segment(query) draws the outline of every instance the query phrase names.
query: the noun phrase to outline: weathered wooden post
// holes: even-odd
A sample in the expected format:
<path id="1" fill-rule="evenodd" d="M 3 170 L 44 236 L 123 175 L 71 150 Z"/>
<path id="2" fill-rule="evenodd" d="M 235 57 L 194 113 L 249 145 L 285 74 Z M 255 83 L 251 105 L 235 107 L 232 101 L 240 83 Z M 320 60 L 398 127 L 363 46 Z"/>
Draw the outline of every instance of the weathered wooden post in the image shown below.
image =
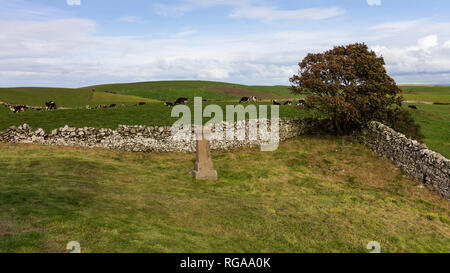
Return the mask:
<path id="1" fill-rule="evenodd" d="M 210 153 L 209 141 L 208 140 L 209 132 L 203 129 L 203 126 L 197 126 L 195 131 L 197 136 L 196 141 L 196 159 L 195 168 L 193 172 L 195 179 L 200 180 L 218 180 L 218 175 L 216 170 L 214 170 L 213 164 Z"/>

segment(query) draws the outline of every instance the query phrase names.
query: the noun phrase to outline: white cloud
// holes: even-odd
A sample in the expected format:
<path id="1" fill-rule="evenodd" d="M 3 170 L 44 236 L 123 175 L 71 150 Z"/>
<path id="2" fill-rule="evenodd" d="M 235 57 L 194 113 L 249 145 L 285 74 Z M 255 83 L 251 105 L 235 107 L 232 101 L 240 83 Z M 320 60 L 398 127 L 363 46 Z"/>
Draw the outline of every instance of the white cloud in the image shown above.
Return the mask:
<path id="1" fill-rule="evenodd" d="M 206 37 L 194 29 L 186 28 L 166 39 L 151 39 L 142 37 L 112 36 L 98 35 L 96 22 L 85 19 L 64 19 L 62 20 L 32 21 L 28 20 L 10 22 L 0 21 L 0 86 L 46 85 L 74 87 L 100 83 L 141 81 L 171 79 L 200 79 L 219 80 L 252 84 L 288 84 L 288 78 L 297 71 L 297 64 L 308 52 L 320 52 L 328 49 L 335 45 L 366 41 L 377 53 L 383 55 L 387 64 L 388 72 L 399 82 L 436 83 L 450 81 L 450 22 L 430 22 L 422 20 L 411 22 L 396 22 L 375 26 L 361 33 L 331 29 L 323 32 L 315 31 L 274 31 L 224 37 L 219 35 Z"/>
<path id="2" fill-rule="evenodd" d="M 445 42 L 443 46 L 443 48 L 450 48 L 450 40 L 449 40 Z"/>
<path id="3" fill-rule="evenodd" d="M 416 21 L 392 22 L 370 28 L 374 31 L 371 43 L 373 50 L 384 57 L 387 64 L 388 71 L 400 82 L 419 83 L 448 83 L 450 80 L 450 22 L 429 22 L 425 20 L 418 20 Z M 440 40 L 449 41 L 443 44 L 438 43 Z"/>
<path id="4" fill-rule="evenodd" d="M 186 13 L 199 9 L 205 9 L 220 5 L 230 6 L 234 8 L 233 12 L 229 16 L 233 18 L 247 18 L 267 21 L 278 20 L 309 19 L 326 19 L 344 14 L 345 10 L 336 7 L 324 8 L 295 9 L 291 10 L 282 10 L 272 6 L 264 5 L 264 1 L 250 0 L 183 0 L 174 5 L 162 4 L 155 5 L 155 9 L 156 13 L 162 16 L 180 16 Z"/>
<path id="5" fill-rule="evenodd" d="M 307 9 L 285 10 L 281 10 L 271 7 L 263 7 L 265 6 L 258 7 L 240 7 L 235 9 L 230 15 L 230 17 L 237 18 L 243 18 L 256 19 L 266 21 L 279 20 L 312 19 L 316 20 L 325 19 L 338 16 L 344 14 L 345 10 L 338 8 L 313 8 Z"/>
<path id="6" fill-rule="evenodd" d="M 179 38 L 189 36 L 194 34 L 198 32 L 197 30 L 192 29 L 188 29 L 186 30 L 185 30 L 175 34 L 174 36 L 175 38 Z"/>
<path id="7" fill-rule="evenodd" d="M 381 1 L 382 0 L 366 0 L 368 5 L 371 6 L 380 6 L 382 4 Z"/>
<path id="8" fill-rule="evenodd" d="M 71 6 L 80 6 L 81 4 L 81 0 L 66 0 L 66 3 Z"/>
<path id="9" fill-rule="evenodd" d="M 437 35 L 429 35 L 427 36 L 422 38 L 418 40 L 418 44 L 417 45 L 418 49 L 425 50 L 423 51 L 428 51 L 433 48 L 438 46 L 439 44 Z"/>
<path id="10" fill-rule="evenodd" d="M 4 30 L 0 36 L 0 84 L 4 86 L 36 85 L 79 86 L 100 83 L 171 79 L 206 79 L 259 84 L 288 84 L 288 78 L 295 73 L 297 64 L 312 48 L 319 51 L 325 50 L 333 45 L 346 42 L 348 38 L 344 33 L 283 32 L 279 33 L 251 35 L 240 38 L 205 38 L 200 35 L 191 40 L 187 35 L 196 31 L 189 29 L 179 33 L 178 37 L 168 39 L 150 40 L 139 37 L 119 37 L 99 36 L 96 32 L 96 25 L 93 21 L 82 19 L 71 19 L 40 22 L 29 21 L 17 22 L 0 22 L 0 28 Z"/>

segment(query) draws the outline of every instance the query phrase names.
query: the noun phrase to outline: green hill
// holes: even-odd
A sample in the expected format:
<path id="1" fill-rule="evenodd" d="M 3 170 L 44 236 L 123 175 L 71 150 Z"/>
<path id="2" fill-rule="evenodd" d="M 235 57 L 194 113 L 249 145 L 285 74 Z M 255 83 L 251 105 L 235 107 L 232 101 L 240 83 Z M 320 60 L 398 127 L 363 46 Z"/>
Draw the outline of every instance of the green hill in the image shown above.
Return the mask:
<path id="1" fill-rule="evenodd" d="M 46 101 L 55 101 L 58 107 L 81 107 L 87 105 L 92 105 L 116 103 L 134 103 L 143 101 L 144 102 L 154 102 L 154 100 L 145 99 L 140 97 L 120 94 L 116 94 L 104 92 L 93 92 L 92 89 L 86 88 L 75 89 L 63 88 L 31 87 L 18 87 L 16 88 L 0 88 L 0 101 L 6 102 L 12 104 L 21 104 L 33 106 L 44 106 Z"/>
<path id="2" fill-rule="evenodd" d="M 111 84 L 92 86 L 88 87 L 101 91 L 111 91 L 123 94 L 132 95 L 154 99 L 171 101 L 181 97 L 186 97 L 191 98 L 195 96 L 200 96 L 208 99 L 217 100 L 235 100 L 243 96 L 247 96 L 254 95 L 265 99 L 274 98 L 291 98 L 296 96 L 291 93 L 287 86 L 251 86 L 228 83 L 207 81 L 157 81 L 153 82 L 143 82 L 133 83 Z"/>
<path id="3" fill-rule="evenodd" d="M 450 103 L 450 86 L 443 86 L 421 85 L 401 85 L 400 87 L 403 91 L 403 95 L 406 100 L 415 101 L 440 102 L 441 103 Z"/>

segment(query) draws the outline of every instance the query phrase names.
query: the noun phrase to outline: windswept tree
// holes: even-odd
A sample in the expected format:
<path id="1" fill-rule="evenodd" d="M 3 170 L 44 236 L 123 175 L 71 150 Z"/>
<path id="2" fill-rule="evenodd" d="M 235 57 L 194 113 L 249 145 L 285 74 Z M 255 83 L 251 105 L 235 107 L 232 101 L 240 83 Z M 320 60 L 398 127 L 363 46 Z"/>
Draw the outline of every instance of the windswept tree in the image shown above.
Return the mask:
<path id="1" fill-rule="evenodd" d="M 366 44 L 357 43 L 344 46 L 337 46 L 323 53 L 309 54 L 300 62 L 298 75 L 293 75 L 290 79 L 292 92 L 300 94 L 307 94 L 306 101 L 308 107 L 317 109 L 324 114 L 327 127 L 338 135 L 347 134 L 372 120 L 386 120 L 394 105 L 401 106 L 402 99 L 400 95 L 401 91 L 394 80 L 387 73 L 384 67 L 385 63 L 383 57 L 378 57 L 375 52 L 370 50 Z"/>

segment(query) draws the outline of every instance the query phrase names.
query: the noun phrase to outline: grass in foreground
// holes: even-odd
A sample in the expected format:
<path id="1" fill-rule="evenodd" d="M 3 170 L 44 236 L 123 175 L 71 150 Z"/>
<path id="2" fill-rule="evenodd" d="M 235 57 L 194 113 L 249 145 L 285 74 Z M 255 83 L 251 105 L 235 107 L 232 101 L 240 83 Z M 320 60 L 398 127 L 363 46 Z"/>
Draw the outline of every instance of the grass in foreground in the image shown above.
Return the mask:
<path id="1" fill-rule="evenodd" d="M 269 153 L 256 150 L 242 150 L 238 152 L 213 152 L 212 156 L 220 179 L 214 182 L 195 181 L 189 172 L 194 166 L 195 154 L 146 154 L 101 150 L 9 144 L 0 144 L 0 252 L 66 252 L 65 248 L 68 241 L 80 241 L 83 252 L 368 252 L 365 248 L 369 241 L 380 241 L 383 252 L 450 252 L 450 203 L 401 174 L 388 160 L 378 157 L 360 145 L 350 143 L 346 138 L 310 138 L 293 140 L 281 145 L 279 150 Z"/>
<path id="2" fill-rule="evenodd" d="M 440 153 L 450 159 L 450 105 L 436 105 L 414 104 L 419 110 L 414 110 L 407 108 L 413 116 L 416 123 L 420 124 L 422 133 L 426 136 L 424 141 L 430 149 Z M 404 107 L 408 107 L 406 103 Z"/>

